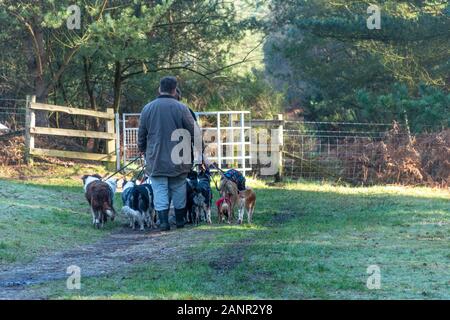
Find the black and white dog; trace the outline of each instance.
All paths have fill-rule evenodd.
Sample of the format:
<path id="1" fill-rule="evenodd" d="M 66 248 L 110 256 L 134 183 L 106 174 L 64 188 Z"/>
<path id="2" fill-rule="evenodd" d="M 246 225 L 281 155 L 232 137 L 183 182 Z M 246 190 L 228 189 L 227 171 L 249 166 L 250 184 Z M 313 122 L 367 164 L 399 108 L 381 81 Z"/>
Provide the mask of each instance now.
<path id="1" fill-rule="evenodd" d="M 208 169 L 201 171 L 198 176 L 198 186 L 197 188 L 200 192 L 204 198 L 204 211 L 206 222 L 211 225 L 211 209 L 213 196 L 211 188 L 211 175 Z"/>
<path id="2" fill-rule="evenodd" d="M 120 211 L 129 218 L 130 226 L 131 228 L 135 229 L 135 224 L 138 223 L 142 232 L 145 225 L 151 228 L 155 228 L 155 213 L 153 201 L 153 190 L 150 184 L 135 185 L 137 184 L 132 181 L 127 182 L 125 179 L 122 189 L 122 199 L 124 207 Z"/>
<path id="3" fill-rule="evenodd" d="M 194 201 L 195 192 L 193 192 L 197 189 L 198 183 L 198 175 L 196 171 L 191 170 L 191 171 L 188 175 L 186 183 L 187 196 L 186 199 L 186 221 L 191 224 L 194 223 L 194 216 L 195 212 Z"/>
<path id="4" fill-rule="evenodd" d="M 211 224 L 211 216 L 212 196 L 213 198 L 211 187 L 210 185 L 211 179 L 210 173 L 208 169 L 202 170 L 198 173 L 194 171 L 189 174 L 187 184 L 187 209 L 188 221 L 189 221 L 197 225 L 201 220 L 205 220 L 209 224 Z"/>
<path id="5" fill-rule="evenodd" d="M 97 228 L 103 227 L 108 217 L 113 221 L 116 213 L 113 204 L 114 196 L 117 186 L 117 179 L 109 179 L 106 181 L 102 181 L 102 177 L 97 174 L 94 175 L 86 175 L 82 177 L 85 195 L 88 202 L 91 208 L 92 220 L 93 225 Z"/>

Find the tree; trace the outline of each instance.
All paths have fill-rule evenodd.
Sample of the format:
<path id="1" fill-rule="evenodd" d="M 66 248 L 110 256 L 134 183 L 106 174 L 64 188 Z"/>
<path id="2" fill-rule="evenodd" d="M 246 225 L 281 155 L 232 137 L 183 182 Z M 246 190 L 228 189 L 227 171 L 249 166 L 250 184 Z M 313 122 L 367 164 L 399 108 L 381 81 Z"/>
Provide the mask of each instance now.
<path id="1" fill-rule="evenodd" d="M 11 1 L 5 0 L 0 2 L 0 8 L 7 13 L 16 19 L 16 21 L 27 34 L 27 39 L 24 50 L 29 54 L 29 71 L 32 76 L 36 95 L 39 100 L 46 101 L 48 94 L 56 85 L 75 54 L 86 41 L 89 37 L 89 29 L 83 34 L 78 34 L 75 32 L 61 27 L 64 20 L 68 15 L 67 10 L 70 1 Z M 52 62 L 52 51 L 56 47 L 60 50 L 61 58 L 58 62 L 58 66 L 49 76 L 50 65 Z M 101 17 L 108 1 L 104 0 L 99 7 L 99 12 L 96 12 L 97 19 L 101 19 Z"/>
<path id="2" fill-rule="evenodd" d="M 364 117 L 356 94 L 360 89 L 377 94 L 384 94 L 390 91 L 395 83 L 404 83 L 407 87 L 409 95 L 418 97 L 420 84 L 432 86 L 442 90 L 449 90 L 449 67 L 448 60 L 450 35 L 448 5 L 447 1 L 380 1 L 382 22 L 381 29 L 369 30 L 367 24 L 369 1 L 315 1 L 293 0 L 289 1 L 273 0 L 269 27 L 265 28 L 271 35 L 271 41 L 266 45 L 267 65 L 269 72 L 282 83 L 298 84 L 290 87 L 291 102 L 297 102 L 306 109 L 306 115 L 309 119 L 336 120 L 360 120 Z M 284 72 L 276 74 L 280 62 L 285 65 Z"/>
<path id="3" fill-rule="evenodd" d="M 50 96 L 55 103 L 76 104 L 96 109 L 111 105 L 119 112 L 125 85 L 133 79 L 146 83 L 155 74 L 163 72 L 188 72 L 200 76 L 206 81 L 245 60 L 233 61 L 230 57 L 230 46 L 241 38 L 249 25 L 248 21 L 236 18 L 236 9 L 233 2 L 217 0 L 211 1 L 198 0 L 192 1 L 171 0 L 157 1 L 83 1 L 15 1 L 1 0 L 0 5 L 0 15 L 20 28 L 10 30 L 13 37 L 19 33 L 28 37 L 26 42 L 16 44 L 17 49 L 29 54 L 28 72 L 33 91 L 37 95 L 38 101 L 46 102 Z M 80 30 L 69 30 L 66 26 L 66 21 L 70 14 L 66 9 L 74 4 L 79 6 L 82 20 Z M 22 65 L 17 58 L 14 63 Z"/>

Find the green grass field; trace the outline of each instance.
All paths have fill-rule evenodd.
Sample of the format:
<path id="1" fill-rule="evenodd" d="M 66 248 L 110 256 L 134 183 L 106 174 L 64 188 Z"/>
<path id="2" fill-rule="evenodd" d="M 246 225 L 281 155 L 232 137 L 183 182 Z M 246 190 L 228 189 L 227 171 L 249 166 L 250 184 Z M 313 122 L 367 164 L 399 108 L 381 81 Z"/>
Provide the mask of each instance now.
<path id="1" fill-rule="evenodd" d="M 66 290 L 66 281 L 52 281 L 33 287 L 51 298 L 71 298 L 226 299 L 405 299 L 450 299 L 450 193 L 445 190 L 390 186 L 361 188 L 302 182 L 271 186 L 259 181 L 250 181 L 249 185 L 256 189 L 258 201 L 253 225 L 202 225 L 194 231 L 190 228 L 171 232 L 179 233 L 178 240 L 179 254 L 163 259 L 151 259 L 144 263 L 137 263 L 128 268 L 94 277 L 81 277 L 82 289 L 73 291 Z M 41 255 L 63 250 L 75 245 L 93 242 L 123 227 L 123 220 L 119 220 L 99 231 L 91 228 L 90 217 L 79 180 L 54 174 L 51 178 L 37 178 L 28 183 L 0 180 L 0 260 L 3 267 L 30 261 Z M 381 274 L 381 290 L 369 290 L 365 284 L 369 275 L 365 272 L 370 264 L 379 266 Z"/>

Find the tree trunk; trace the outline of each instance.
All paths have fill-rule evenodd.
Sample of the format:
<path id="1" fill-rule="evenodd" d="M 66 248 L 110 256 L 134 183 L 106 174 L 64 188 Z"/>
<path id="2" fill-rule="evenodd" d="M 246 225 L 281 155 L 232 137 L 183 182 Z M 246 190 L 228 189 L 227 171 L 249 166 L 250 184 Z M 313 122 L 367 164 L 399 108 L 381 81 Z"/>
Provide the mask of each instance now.
<path id="1" fill-rule="evenodd" d="M 83 56 L 84 78 L 87 93 L 89 97 L 90 108 L 93 110 L 97 111 L 97 106 L 93 87 L 90 82 L 90 74 L 92 65 L 88 58 L 84 57 Z M 99 140 L 97 139 L 93 139 L 92 147 L 91 152 L 99 152 Z M 100 123 L 100 122 L 99 118 L 95 118 L 94 123 L 94 131 L 99 131 Z M 88 140 L 88 145 L 90 145 L 89 141 Z"/>
<path id="2" fill-rule="evenodd" d="M 115 113 L 119 113 L 120 109 L 121 91 L 123 79 L 122 75 L 121 64 L 119 61 L 116 61 L 115 65 L 114 86 L 114 95 L 113 108 Z"/>
<path id="3" fill-rule="evenodd" d="M 44 76 L 44 65 L 46 64 L 45 43 L 43 29 L 39 26 L 40 22 L 37 17 L 33 17 L 31 24 L 28 24 L 29 33 L 30 35 L 28 43 L 29 48 L 28 51 L 28 69 L 33 78 L 34 90 L 37 98 L 37 102 L 46 103 L 47 101 L 47 95 L 46 84 Z M 36 125 L 41 126 L 49 126 L 49 118 L 47 112 L 36 112 Z"/>

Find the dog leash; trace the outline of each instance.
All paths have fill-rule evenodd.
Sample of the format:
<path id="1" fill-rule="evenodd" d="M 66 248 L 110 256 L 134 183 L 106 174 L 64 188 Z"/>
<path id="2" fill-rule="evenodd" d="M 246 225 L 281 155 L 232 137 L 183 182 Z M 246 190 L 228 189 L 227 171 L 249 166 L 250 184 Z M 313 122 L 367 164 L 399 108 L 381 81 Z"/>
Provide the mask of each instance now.
<path id="1" fill-rule="evenodd" d="M 221 173 L 222 176 L 226 175 L 225 174 L 225 172 L 221 169 L 214 163 L 211 163 L 210 166 L 217 170 L 217 171 Z"/>
<path id="2" fill-rule="evenodd" d="M 145 176 L 145 163 L 142 167 L 142 168 L 137 175 L 133 177 L 132 181 L 135 182 L 139 180 L 140 180 L 140 183 L 143 183 Z M 142 179 L 141 177 L 142 175 Z"/>
<path id="3" fill-rule="evenodd" d="M 220 174 L 222 179 L 224 179 L 232 181 L 236 183 L 237 186 L 238 184 L 238 182 L 231 179 L 227 177 L 225 172 L 221 169 L 214 163 L 213 162 L 210 166 L 214 167 Z M 215 183 L 216 190 L 220 192 L 220 188 L 219 190 L 216 180 L 214 180 L 214 185 Z M 245 180 L 245 177 L 244 178 Z"/>
<path id="4" fill-rule="evenodd" d="M 218 171 L 223 179 L 225 176 L 225 172 L 221 169 L 214 163 L 211 163 L 210 166 L 217 170 L 217 173 Z M 220 192 L 220 190 L 217 183 L 216 179 L 213 179 L 214 184 L 217 191 Z"/>
<path id="5" fill-rule="evenodd" d="M 136 162 L 142 158 L 141 156 L 140 156 L 136 158 L 129 163 L 125 166 L 120 169 L 112 174 L 106 178 L 103 178 L 102 181 L 105 181 L 113 177 L 119 173 L 121 172 L 132 164 Z M 142 171 L 144 170 L 145 166 L 143 166 L 143 170 Z"/>

